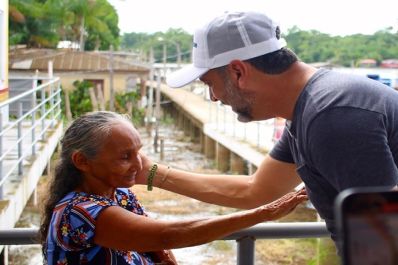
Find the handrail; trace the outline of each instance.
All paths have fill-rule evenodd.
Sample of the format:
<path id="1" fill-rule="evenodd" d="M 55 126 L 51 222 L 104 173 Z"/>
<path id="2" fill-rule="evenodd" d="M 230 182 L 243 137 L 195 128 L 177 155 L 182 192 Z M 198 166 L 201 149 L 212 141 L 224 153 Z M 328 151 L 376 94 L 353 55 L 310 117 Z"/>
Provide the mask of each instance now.
<path id="1" fill-rule="evenodd" d="M 40 80 L 49 80 L 41 85 L 37 85 L 39 77 L 35 76 L 31 78 L 13 78 L 19 80 L 32 80 L 31 86 L 28 84 L 27 90 L 0 103 L 0 199 L 3 199 L 3 190 L 4 184 L 12 175 L 19 176 L 23 174 L 23 160 L 30 156 L 35 156 L 36 146 L 40 140 L 44 140 L 47 133 L 61 116 L 61 87 L 60 78 L 56 77 L 51 79 L 40 77 Z M 4 113 L 9 113 L 10 109 L 13 105 L 17 107 L 17 111 L 16 118 L 4 117 Z M 29 109 L 24 109 L 24 101 L 30 104 Z M 8 124 L 3 124 L 5 120 Z M 14 157 L 10 160 L 6 158 Z M 37 95 L 40 90 L 40 96 Z"/>
<path id="2" fill-rule="evenodd" d="M 25 97 L 46 87 L 54 84 L 59 83 L 60 79 L 58 76 L 57 78 L 55 78 L 50 81 L 40 85 L 35 88 L 32 89 L 24 92 L 20 94 L 19 95 L 8 99 L 0 103 L 0 109 L 6 106 L 16 102 Z M 33 82 L 33 79 L 32 80 Z"/>
<path id="3" fill-rule="evenodd" d="M 238 265 L 247 265 L 254 264 L 254 248 L 256 239 L 271 239 L 294 238 L 312 238 L 329 237 L 330 235 L 324 222 L 293 222 L 289 223 L 262 223 L 249 228 L 238 231 L 220 240 L 236 240 L 238 245 L 237 262 Z M 28 228 L 13 228 L 15 229 L 0 230 L 0 245 L 23 245 L 38 244 L 38 229 Z"/>

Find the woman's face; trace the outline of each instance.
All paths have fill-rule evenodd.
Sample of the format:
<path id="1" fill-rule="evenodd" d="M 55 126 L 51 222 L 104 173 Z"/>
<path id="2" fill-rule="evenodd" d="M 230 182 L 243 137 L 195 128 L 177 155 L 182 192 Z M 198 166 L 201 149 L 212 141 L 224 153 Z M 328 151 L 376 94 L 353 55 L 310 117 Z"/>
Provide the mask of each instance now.
<path id="1" fill-rule="evenodd" d="M 85 174 L 88 177 L 94 178 L 102 184 L 111 188 L 130 187 L 134 185 L 137 172 L 142 169 L 142 163 L 139 154 L 142 145 L 138 131 L 133 126 L 127 122 L 120 122 L 114 125 L 108 138 L 106 139 L 95 158 L 88 161 L 89 169 Z"/>

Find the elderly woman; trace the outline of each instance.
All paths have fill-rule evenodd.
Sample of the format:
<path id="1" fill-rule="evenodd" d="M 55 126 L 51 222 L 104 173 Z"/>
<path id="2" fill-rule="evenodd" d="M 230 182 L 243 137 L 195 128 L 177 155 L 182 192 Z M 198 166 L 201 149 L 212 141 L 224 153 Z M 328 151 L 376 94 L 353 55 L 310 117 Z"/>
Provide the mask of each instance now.
<path id="1" fill-rule="evenodd" d="M 102 111 L 90 113 L 76 119 L 66 131 L 62 141 L 60 157 L 54 176 L 49 188 L 43 221 L 40 229 L 45 261 L 50 265 L 73 264 L 157 264 L 177 264 L 169 249 L 185 247 L 206 243 L 223 237 L 233 232 L 253 225 L 260 222 L 277 219 L 288 213 L 307 198 L 304 191 L 292 193 L 273 203 L 254 209 L 216 217 L 177 221 L 168 221 L 156 220 L 148 217 L 132 192 L 129 188 L 135 184 L 135 178 L 142 169 L 141 157 L 139 153 L 142 146 L 139 134 L 126 117 L 115 113 Z M 150 182 L 156 171 L 156 165 L 147 174 Z"/>

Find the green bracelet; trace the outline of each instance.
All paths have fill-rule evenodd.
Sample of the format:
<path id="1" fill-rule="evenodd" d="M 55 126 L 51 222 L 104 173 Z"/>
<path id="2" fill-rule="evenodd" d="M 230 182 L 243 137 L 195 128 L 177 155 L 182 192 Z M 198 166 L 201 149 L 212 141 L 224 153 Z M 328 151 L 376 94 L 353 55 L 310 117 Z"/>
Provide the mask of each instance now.
<path id="1" fill-rule="evenodd" d="M 153 187 L 153 181 L 154 177 L 156 174 L 157 168 L 158 168 L 157 164 L 153 164 L 151 168 L 150 169 L 149 174 L 147 178 L 147 189 L 148 191 L 152 191 Z"/>

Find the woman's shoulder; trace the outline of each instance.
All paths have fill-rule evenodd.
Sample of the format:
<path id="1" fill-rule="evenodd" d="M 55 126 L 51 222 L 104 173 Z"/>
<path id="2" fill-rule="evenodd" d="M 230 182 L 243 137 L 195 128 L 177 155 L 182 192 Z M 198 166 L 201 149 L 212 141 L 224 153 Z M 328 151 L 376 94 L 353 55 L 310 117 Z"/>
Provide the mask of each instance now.
<path id="1" fill-rule="evenodd" d="M 117 206 L 118 204 L 114 201 L 104 197 L 92 194 L 81 192 L 70 192 L 60 201 L 54 209 L 54 214 L 55 220 L 58 220 L 57 223 L 68 223 L 69 226 L 74 227 L 74 226 L 79 227 L 83 223 L 88 223 L 94 228 L 94 221 L 97 217 L 101 211 L 111 206 Z M 62 219 L 62 222 L 58 221 Z M 75 221 L 73 224 L 73 219 Z"/>
<path id="2" fill-rule="evenodd" d="M 74 191 L 69 193 L 62 199 L 61 199 L 56 208 L 64 208 L 68 209 L 76 208 L 80 208 L 82 207 L 87 209 L 90 208 L 97 206 L 102 208 L 103 207 L 117 205 L 114 201 L 105 197 L 93 194 L 89 194 L 84 192 L 76 192 Z"/>
<path id="3" fill-rule="evenodd" d="M 128 188 L 118 188 L 116 191 L 116 198 L 119 205 L 120 206 L 124 208 L 137 214 L 144 215 L 145 215 L 145 211 L 144 208 L 139 202 L 135 194 Z"/>
<path id="4" fill-rule="evenodd" d="M 124 198 L 126 197 L 130 199 L 131 200 L 137 200 L 136 196 L 132 191 L 130 188 L 117 188 L 116 191 L 116 197 L 124 197 Z"/>

